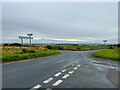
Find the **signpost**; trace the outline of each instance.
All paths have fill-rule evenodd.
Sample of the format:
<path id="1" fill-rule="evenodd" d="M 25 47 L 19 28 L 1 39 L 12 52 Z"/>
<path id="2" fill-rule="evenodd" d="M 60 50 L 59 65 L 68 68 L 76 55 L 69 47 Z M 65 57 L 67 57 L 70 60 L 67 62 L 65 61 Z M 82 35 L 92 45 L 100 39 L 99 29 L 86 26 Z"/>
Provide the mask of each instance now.
<path id="1" fill-rule="evenodd" d="M 32 34 L 27 34 L 28 37 L 29 35 L 30 45 L 30 50 L 31 48 L 31 39 L 33 39 L 33 37 L 30 37 L 34 35 Z"/>
<path id="2" fill-rule="evenodd" d="M 104 44 L 104 49 L 105 49 L 107 41 L 108 40 L 103 40 Z"/>
<path id="3" fill-rule="evenodd" d="M 22 36 L 19 36 L 19 38 L 21 39 L 22 47 L 23 50 L 23 39 L 29 39 L 30 41 L 30 50 L 31 48 L 31 39 L 32 39 L 34 38 L 30 36 L 33 36 L 33 34 L 26 34 L 30 37 Z"/>

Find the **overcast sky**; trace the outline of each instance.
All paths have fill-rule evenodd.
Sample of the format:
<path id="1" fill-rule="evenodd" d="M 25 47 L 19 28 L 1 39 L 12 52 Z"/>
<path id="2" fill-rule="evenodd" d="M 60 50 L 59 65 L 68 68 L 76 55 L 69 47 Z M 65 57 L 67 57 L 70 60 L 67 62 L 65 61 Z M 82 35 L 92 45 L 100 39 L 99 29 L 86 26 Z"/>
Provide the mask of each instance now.
<path id="1" fill-rule="evenodd" d="M 3 30 L 3 42 L 7 42 L 9 43 L 16 42 L 20 42 L 18 36 L 26 36 L 27 33 L 33 33 L 34 36 L 33 43 L 44 43 L 48 42 L 59 43 L 63 42 L 66 43 L 102 43 L 103 39 L 107 39 L 109 43 L 117 43 L 118 41 L 118 3 L 116 2 L 96 2 L 98 3 L 92 2 L 74 2 L 68 3 L 70 2 L 65 3 L 59 2 L 58 3 L 50 2 L 45 3 L 43 2 L 25 2 L 13 3 L 4 2 L 3 5 L 2 9 L 3 21 L 2 26 Z M 27 43 L 27 40 L 23 41 Z"/>

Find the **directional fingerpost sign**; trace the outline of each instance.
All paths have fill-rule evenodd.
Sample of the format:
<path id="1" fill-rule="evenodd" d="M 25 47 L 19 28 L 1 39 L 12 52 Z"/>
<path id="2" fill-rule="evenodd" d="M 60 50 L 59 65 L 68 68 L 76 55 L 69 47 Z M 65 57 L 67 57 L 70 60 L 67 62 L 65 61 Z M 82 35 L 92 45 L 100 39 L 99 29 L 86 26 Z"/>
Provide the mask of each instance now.
<path id="1" fill-rule="evenodd" d="M 33 34 L 29 33 L 31 34 L 27 34 L 28 37 L 29 35 L 30 45 L 30 50 L 31 48 L 31 39 L 32 39 L 34 38 L 30 36 L 33 36 Z"/>
<path id="2" fill-rule="evenodd" d="M 34 35 L 32 34 L 27 34 L 28 36 L 29 37 L 25 36 L 19 36 L 20 40 L 21 38 L 22 47 L 23 49 L 23 39 L 29 39 L 30 41 L 30 50 L 31 48 L 31 39 L 33 39 L 33 37 L 30 37 Z"/>
<path id="3" fill-rule="evenodd" d="M 107 41 L 108 40 L 103 40 L 104 44 L 104 49 L 105 49 Z"/>

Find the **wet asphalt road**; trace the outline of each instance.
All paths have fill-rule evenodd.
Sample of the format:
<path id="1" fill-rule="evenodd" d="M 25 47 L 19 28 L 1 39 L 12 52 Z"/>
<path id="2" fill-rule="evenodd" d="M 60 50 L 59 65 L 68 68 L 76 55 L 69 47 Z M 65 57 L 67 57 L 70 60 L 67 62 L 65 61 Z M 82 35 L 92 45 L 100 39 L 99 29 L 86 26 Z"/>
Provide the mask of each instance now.
<path id="1" fill-rule="evenodd" d="M 95 50 L 93 51 L 59 51 L 63 53 L 61 55 L 46 57 L 38 59 L 31 60 L 18 62 L 14 63 L 6 64 L 2 65 L 3 88 L 28 88 L 32 89 L 33 87 L 40 88 L 117 88 L 118 86 L 118 63 L 116 62 L 109 61 L 93 58 L 90 55 L 90 54 L 100 50 Z M 71 71 L 73 73 L 68 73 Z M 63 72 L 61 71 L 62 69 L 63 71 Z M 48 81 L 47 82 L 47 83 L 44 82 Z M 56 76 L 54 75 L 57 74 Z"/>

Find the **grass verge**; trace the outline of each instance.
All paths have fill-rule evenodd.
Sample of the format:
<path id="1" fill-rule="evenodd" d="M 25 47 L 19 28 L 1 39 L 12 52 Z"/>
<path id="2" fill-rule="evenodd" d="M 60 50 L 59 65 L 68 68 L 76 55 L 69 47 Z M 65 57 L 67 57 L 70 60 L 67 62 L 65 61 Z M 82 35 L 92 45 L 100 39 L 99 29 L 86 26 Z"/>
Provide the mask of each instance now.
<path id="1" fill-rule="evenodd" d="M 120 59 L 118 49 L 108 49 L 106 50 L 105 50 L 93 53 L 92 56 L 103 59 L 115 61 L 120 61 Z"/>
<path id="2" fill-rule="evenodd" d="M 36 58 L 48 56 L 56 55 L 60 54 L 60 52 L 55 50 L 39 50 L 35 53 L 30 53 L 16 54 L 2 54 L 2 63 L 8 62 L 17 61 L 23 60 Z"/>

